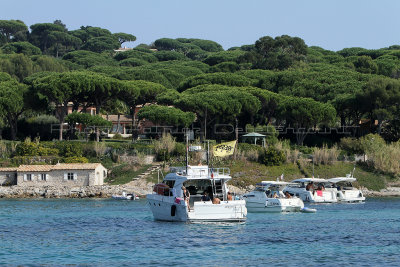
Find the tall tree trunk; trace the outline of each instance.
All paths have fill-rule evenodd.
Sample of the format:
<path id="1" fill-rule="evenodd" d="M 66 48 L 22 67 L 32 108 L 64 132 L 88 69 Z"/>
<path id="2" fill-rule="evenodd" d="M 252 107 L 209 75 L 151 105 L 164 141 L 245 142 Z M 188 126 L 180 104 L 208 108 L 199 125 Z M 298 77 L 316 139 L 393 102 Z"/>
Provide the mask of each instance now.
<path id="1" fill-rule="evenodd" d="M 120 125 L 120 114 L 118 114 L 117 125 L 117 133 L 119 133 Z"/>
<path id="2" fill-rule="evenodd" d="M 10 130 L 11 140 L 15 140 L 16 139 L 17 129 L 17 119 L 12 117 L 13 116 L 8 116 L 7 119 L 10 125 Z"/>

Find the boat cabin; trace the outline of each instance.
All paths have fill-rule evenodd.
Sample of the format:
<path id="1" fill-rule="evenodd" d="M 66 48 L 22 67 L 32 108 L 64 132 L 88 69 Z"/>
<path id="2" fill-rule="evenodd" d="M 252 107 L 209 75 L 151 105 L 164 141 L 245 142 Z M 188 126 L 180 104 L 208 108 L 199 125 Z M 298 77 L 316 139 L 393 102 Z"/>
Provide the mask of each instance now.
<path id="1" fill-rule="evenodd" d="M 162 183 L 154 187 L 158 188 L 155 192 L 169 196 L 183 197 L 182 185 L 186 187 L 190 194 L 190 205 L 197 201 L 200 201 L 205 191 L 212 200 L 216 196 L 222 201 L 227 200 L 227 189 L 226 182 L 230 180 L 230 170 L 227 168 L 208 168 L 208 166 L 189 166 L 187 167 L 173 167 L 169 170 L 172 171 L 166 175 Z"/>

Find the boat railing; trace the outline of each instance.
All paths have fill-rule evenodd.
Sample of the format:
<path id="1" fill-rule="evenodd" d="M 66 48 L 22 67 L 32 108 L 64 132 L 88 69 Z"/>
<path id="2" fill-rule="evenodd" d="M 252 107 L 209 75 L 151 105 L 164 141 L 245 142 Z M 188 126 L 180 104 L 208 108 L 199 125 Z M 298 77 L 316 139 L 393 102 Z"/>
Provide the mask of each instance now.
<path id="1" fill-rule="evenodd" d="M 190 168 L 189 166 L 188 171 L 188 175 L 192 177 L 193 178 L 209 178 L 209 177 L 213 178 L 217 178 L 223 176 L 229 176 L 230 174 L 230 169 L 228 168 Z M 174 172 L 180 175 L 186 175 L 186 167 L 171 167 L 169 171 Z"/>
<path id="2" fill-rule="evenodd" d="M 230 174 L 230 169 L 228 168 L 209 168 L 209 173 L 210 175 L 215 177 L 222 176 L 229 176 Z"/>

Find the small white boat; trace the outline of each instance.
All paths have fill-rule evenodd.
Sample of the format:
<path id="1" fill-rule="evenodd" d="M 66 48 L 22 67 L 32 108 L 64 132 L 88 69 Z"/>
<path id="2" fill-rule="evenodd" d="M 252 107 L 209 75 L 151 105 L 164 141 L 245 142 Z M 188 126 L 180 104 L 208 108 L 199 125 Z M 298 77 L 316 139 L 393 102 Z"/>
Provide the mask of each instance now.
<path id="1" fill-rule="evenodd" d="M 188 165 L 185 167 L 179 167 L 171 168 L 171 172 L 166 175 L 162 183 L 154 185 L 153 194 L 148 194 L 147 197 L 148 204 L 153 214 L 154 219 L 158 220 L 167 221 L 196 222 L 223 222 L 227 221 L 234 222 L 242 222 L 246 220 L 247 211 L 245 203 L 245 200 L 228 200 L 228 192 L 227 183 L 231 178 L 229 169 L 225 168 L 208 168 L 208 166 L 192 166 Z M 210 199 L 219 198 L 218 204 L 213 204 L 212 200 L 202 201 L 203 192 L 207 192 Z M 189 201 L 185 200 L 183 194 L 182 185 L 190 192 Z"/>
<path id="2" fill-rule="evenodd" d="M 328 179 L 328 181 L 332 183 L 332 189 L 333 187 L 335 191 L 336 189 L 337 198 L 338 202 L 345 203 L 360 203 L 365 201 L 365 198 L 361 190 L 357 189 L 358 188 L 353 187 L 352 182 L 356 182 L 356 178 L 352 177 L 351 177 L 349 173 L 346 177 L 339 177 Z"/>
<path id="3" fill-rule="evenodd" d="M 291 183 L 276 181 L 262 181 L 261 183 L 257 184 L 255 190 L 243 195 L 243 197 L 246 201 L 246 207 L 249 212 L 285 212 L 300 211 L 304 208 L 304 204 L 302 200 L 295 196 L 290 196 L 286 197 L 282 190 Z"/>
<path id="4" fill-rule="evenodd" d="M 317 210 L 313 208 L 303 207 L 305 208 L 301 209 L 301 212 L 306 213 L 315 213 Z"/>
<path id="5" fill-rule="evenodd" d="M 303 178 L 297 179 L 292 181 L 290 185 L 286 186 L 283 192 L 287 192 L 300 198 L 305 202 L 316 203 L 337 203 L 337 198 L 336 191 L 331 189 L 331 183 L 325 179 L 315 178 Z"/>
<path id="6" fill-rule="evenodd" d="M 116 200 L 137 200 L 140 198 L 137 195 L 133 194 L 127 194 L 126 192 L 122 192 L 122 195 L 112 195 L 112 198 Z"/>

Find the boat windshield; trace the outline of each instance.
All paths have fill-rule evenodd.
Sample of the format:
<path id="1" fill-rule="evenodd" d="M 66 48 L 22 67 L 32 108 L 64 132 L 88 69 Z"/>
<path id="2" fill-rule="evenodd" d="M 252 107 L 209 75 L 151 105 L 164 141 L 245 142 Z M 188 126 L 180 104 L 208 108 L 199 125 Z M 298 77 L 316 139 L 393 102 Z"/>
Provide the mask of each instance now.
<path id="1" fill-rule="evenodd" d="M 211 180 L 209 179 L 197 179 L 195 180 L 189 180 L 185 181 L 184 185 L 188 190 L 191 196 L 199 195 L 201 196 L 204 192 L 205 191 L 209 193 L 212 193 L 212 187 Z"/>

